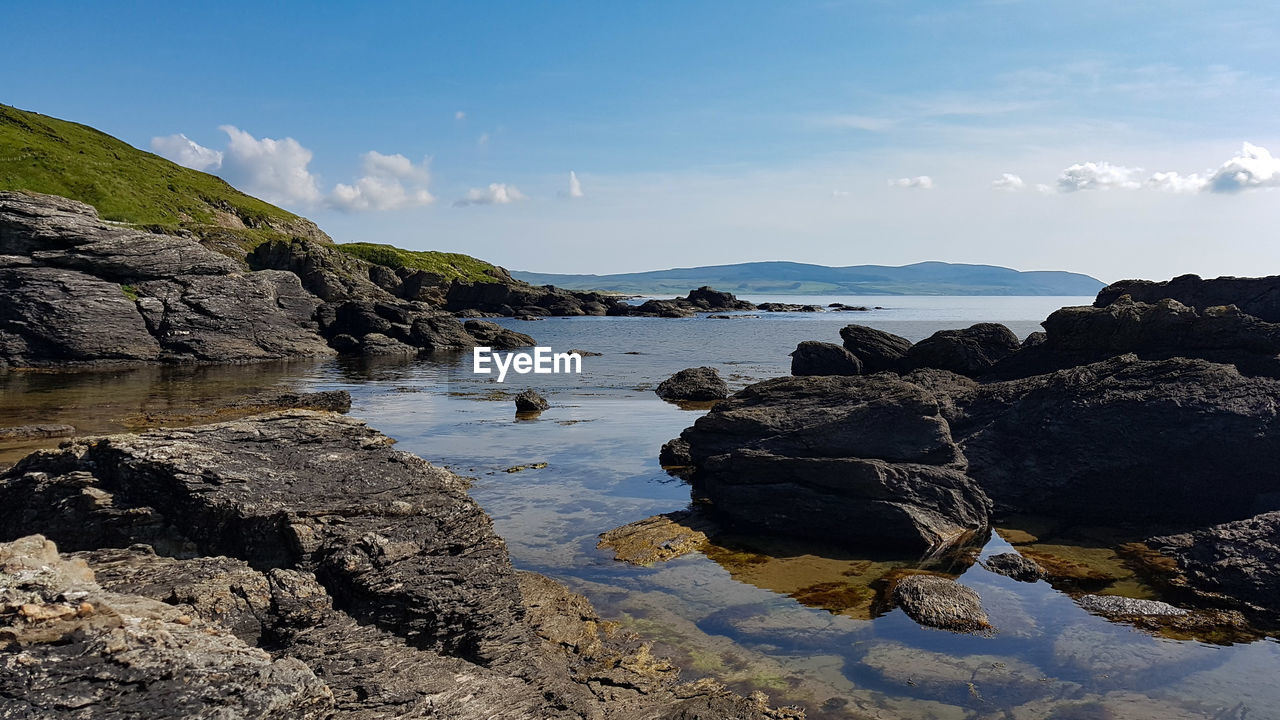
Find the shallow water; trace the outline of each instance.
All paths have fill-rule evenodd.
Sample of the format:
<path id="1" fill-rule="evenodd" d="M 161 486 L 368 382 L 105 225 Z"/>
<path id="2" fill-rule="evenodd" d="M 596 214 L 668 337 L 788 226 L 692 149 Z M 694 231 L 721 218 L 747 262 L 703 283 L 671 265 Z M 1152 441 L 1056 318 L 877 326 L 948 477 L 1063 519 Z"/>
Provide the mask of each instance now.
<path id="1" fill-rule="evenodd" d="M 532 323 L 500 320 L 559 351 L 575 348 L 603 353 L 586 359 L 578 376 L 510 375 L 505 385 L 470 373 L 470 354 L 403 363 L 332 363 L 161 370 L 75 376 L 16 373 L 0 377 L 0 423 L 68 421 L 89 432 L 120 431 L 148 410 L 197 407 L 201 398 L 281 384 L 311 389 L 348 389 L 354 398 L 352 414 L 400 441 L 399 447 L 476 478 L 471 492 L 492 517 L 517 566 L 549 574 L 588 596 L 603 616 L 620 620 L 683 665 L 685 677 L 712 676 L 743 690 L 764 689 L 777 702 L 803 704 L 811 717 L 1010 718 L 1280 718 L 1280 645 L 1270 639 L 1227 646 L 1161 638 L 1087 614 L 1049 583 L 1021 584 L 962 561 L 949 568 L 981 595 L 997 633 L 983 637 L 920 628 L 899 610 L 886 611 L 877 593 L 884 575 L 917 564 L 910 559 L 867 556 L 854 550 L 713 535 L 716 548 L 645 568 L 626 565 L 595 547 L 599 533 L 649 516 L 688 507 L 689 487 L 658 467 L 658 448 L 701 415 L 658 400 L 651 388 L 678 369 L 698 365 L 717 366 L 733 388 L 788 372 L 788 354 L 801 339 L 839 342 L 838 329 L 855 321 L 918 340 L 940 329 L 1002 321 L 1023 337 L 1057 306 L 1089 303 L 1089 298 L 751 298 L 756 301 L 886 306 L 869 312 L 766 314 L 754 319 L 555 318 Z M 1035 519 L 1016 519 L 980 548 L 984 556 L 1017 546 L 1079 566 L 1089 590 L 1154 596 L 1114 552 L 1125 538 L 1106 531 L 1048 533 Z M 533 420 L 515 420 L 510 396 L 526 386 L 542 389 L 553 407 Z M 544 462 L 547 467 L 507 473 L 506 468 Z"/>

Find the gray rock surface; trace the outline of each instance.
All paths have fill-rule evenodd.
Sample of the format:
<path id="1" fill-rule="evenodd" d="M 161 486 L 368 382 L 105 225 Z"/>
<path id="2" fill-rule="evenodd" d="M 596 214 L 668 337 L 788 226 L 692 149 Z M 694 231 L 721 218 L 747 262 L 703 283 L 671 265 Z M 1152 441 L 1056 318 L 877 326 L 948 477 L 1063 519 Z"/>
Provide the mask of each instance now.
<path id="1" fill-rule="evenodd" d="M 990 623 L 977 593 L 951 579 L 933 575 L 915 574 L 901 578 L 894 587 L 893 600 L 911 618 L 922 625 L 959 632 L 977 632 L 991 629 Z"/>
<path id="2" fill-rule="evenodd" d="M 1094 303 L 1094 307 L 1107 307 L 1126 295 L 1134 301 L 1144 303 L 1156 303 L 1162 299 L 1169 298 L 1200 311 L 1215 307 L 1235 305 L 1243 312 L 1268 322 L 1280 323 L 1280 276 L 1246 278 L 1224 277 L 1205 280 L 1196 275 L 1183 275 L 1168 281 L 1156 282 L 1145 280 L 1122 280 L 1107 286 L 1100 291 Z"/>
<path id="3" fill-rule="evenodd" d="M 108 591 L 99 586 L 83 560 L 61 559 L 54 544 L 37 534 L 0 545 L 0 718 L 256 718 L 319 719 L 330 717 L 335 702 L 331 691 L 303 662 L 292 658 L 273 659 L 267 652 L 248 645 L 221 625 L 188 615 L 178 607 L 139 596 Z"/>
<path id="4" fill-rule="evenodd" d="M 791 354 L 791 375 L 796 376 L 829 375 L 860 375 L 864 369 L 859 359 L 842 346 L 818 341 L 802 341 Z"/>
<path id="5" fill-rule="evenodd" d="M 1120 619 L 1134 617 L 1151 616 L 1166 617 L 1187 615 L 1188 611 L 1161 601 L 1105 595 L 1097 595 L 1087 594 L 1076 599 L 1076 603 L 1086 611 L 1110 618 Z"/>
<path id="6" fill-rule="evenodd" d="M 729 394 L 728 387 L 714 367 L 704 367 L 683 369 L 661 382 L 655 390 L 656 394 L 665 400 L 678 401 L 711 401 L 726 398 Z"/>

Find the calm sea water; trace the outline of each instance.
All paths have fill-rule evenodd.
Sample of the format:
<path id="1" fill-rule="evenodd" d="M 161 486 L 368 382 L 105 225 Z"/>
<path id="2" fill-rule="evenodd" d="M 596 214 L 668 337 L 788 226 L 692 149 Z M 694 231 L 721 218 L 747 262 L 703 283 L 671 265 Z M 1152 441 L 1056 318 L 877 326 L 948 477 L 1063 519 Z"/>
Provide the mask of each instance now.
<path id="1" fill-rule="evenodd" d="M 588 596 L 602 614 L 640 633 L 684 667 L 684 677 L 711 676 L 744 691 L 763 689 L 777 702 L 803 704 L 813 718 L 1280 718 L 1280 645 L 1270 639 L 1226 645 L 1158 637 L 1090 615 L 1077 607 L 1066 590 L 1154 595 L 1114 551 L 1128 537 L 1109 529 L 1058 528 L 1034 518 L 1018 519 L 992 537 L 982 554 L 1018 549 L 1079 570 L 1076 583 L 1018 583 L 963 562 L 949 568 L 981 596 L 997 632 L 989 636 L 958 635 L 919 627 L 897 610 L 886 611 L 876 594 L 887 574 L 917 564 L 908 559 L 871 556 L 852 548 L 801 545 L 747 537 L 715 537 L 716 548 L 645 568 L 625 565 L 595 546 L 600 533 L 643 518 L 689 507 L 689 488 L 657 465 L 658 449 L 703 413 L 664 403 L 651 392 L 656 383 L 685 366 L 716 366 L 734 387 L 788 373 L 789 353 L 802 339 L 839 342 L 838 329 L 853 321 L 919 340 L 938 330 L 985 321 L 1004 322 L 1023 338 L 1060 305 L 1087 304 L 1092 298 L 750 297 L 755 301 L 884 306 L 870 312 L 767 314 L 741 319 L 554 318 L 536 322 L 498 321 L 556 349 L 589 349 L 581 376 L 509 375 L 505 384 L 470 373 L 470 354 L 408 362 L 356 362 L 138 371 L 77 376 L 20 373 L 0 377 L 0 423 L 69 421 L 87 432 L 116 431 L 144 421 L 146 414 L 185 408 L 205 398 L 274 385 L 351 391 L 354 414 L 399 441 L 399 446 L 475 479 L 471 493 L 491 515 L 517 566 L 546 573 Z M 527 386 L 541 390 L 553 406 L 533 420 L 516 420 L 510 396 Z M 508 473 L 510 467 L 537 463 L 547 467 Z"/>

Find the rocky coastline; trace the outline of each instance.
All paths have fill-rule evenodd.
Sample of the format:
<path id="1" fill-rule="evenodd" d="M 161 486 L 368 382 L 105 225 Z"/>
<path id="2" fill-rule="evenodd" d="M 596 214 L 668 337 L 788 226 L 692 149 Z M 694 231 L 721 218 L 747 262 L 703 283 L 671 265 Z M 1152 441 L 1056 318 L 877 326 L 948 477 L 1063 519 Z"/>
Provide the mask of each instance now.
<path id="1" fill-rule="evenodd" d="M 1092 307 L 1065 307 L 1046 318 L 1043 331 L 1020 342 L 1005 326 L 989 323 L 940 332 L 917 343 L 866 326 L 850 325 L 840 332 L 844 343 L 803 342 L 793 355 L 792 376 L 752 384 L 718 404 L 662 449 L 662 463 L 690 480 L 694 499 L 712 519 L 731 528 L 874 547 L 911 548 L 928 557 L 980 542 L 1001 518 L 1030 514 L 1064 522 L 1121 526 L 1148 539 L 1126 550 L 1131 559 L 1188 608 L 1245 616 L 1264 633 L 1280 628 L 1274 569 L 1280 557 L 1280 479 L 1272 462 L 1280 450 L 1277 411 L 1280 406 L 1280 313 L 1275 310 L 1280 277 L 1204 280 L 1190 275 L 1165 283 L 1127 281 L 1105 288 Z M 1001 564 L 1034 580 L 1035 573 L 1005 559 Z"/>

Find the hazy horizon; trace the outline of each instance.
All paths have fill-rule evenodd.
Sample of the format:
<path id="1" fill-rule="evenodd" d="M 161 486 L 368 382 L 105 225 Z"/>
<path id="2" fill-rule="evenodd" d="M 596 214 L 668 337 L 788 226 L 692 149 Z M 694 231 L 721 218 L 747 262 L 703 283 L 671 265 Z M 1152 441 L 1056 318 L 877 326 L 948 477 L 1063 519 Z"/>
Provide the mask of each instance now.
<path id="1" fill-rule="evenodd" d="M 776 260 L 835 266 L 939 261 L 1082 273 L 1100 279 L 1280 274 L 1280 245 L 1270 238 L 1280 218 L 1280 133 L 1273 120 L 1280 96 L 1273 57 L 1280 40 L 1280 15 L 1266 2 L 1037 3 L 1015 0 L 908 2 L 820 0 L 815 2 L 657 5 L 488 3 L 368 8 L 229 2 L 206 14 L 163 3 L 23 5 L 7 9 L 8 29 L 0 53 L 11 68 L 0 102 L 89 125 L 188 166 L 218 174 L 240 189 L 315 220 L 336 239 L 467 253 L 509 268 L 542 273 L 605 274 Z"/>

